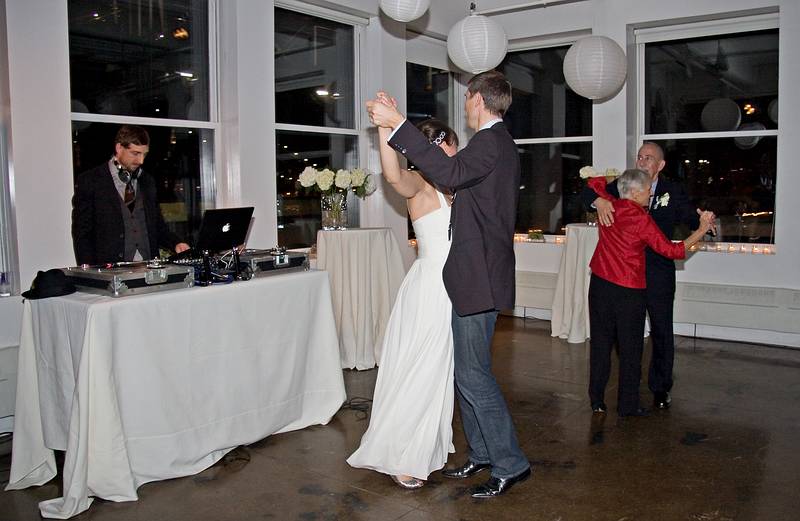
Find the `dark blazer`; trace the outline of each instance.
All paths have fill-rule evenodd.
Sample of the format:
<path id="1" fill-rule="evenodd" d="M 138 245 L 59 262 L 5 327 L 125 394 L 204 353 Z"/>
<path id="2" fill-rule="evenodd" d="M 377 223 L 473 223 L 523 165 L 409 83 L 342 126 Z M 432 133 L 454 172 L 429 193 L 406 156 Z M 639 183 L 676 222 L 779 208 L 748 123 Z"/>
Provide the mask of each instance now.
<path id="1" fill-rule="evenodd" d="M 124 252 L 124 226 L 122 214 L 121 200 L 112 178 L 108 163 L 103 163 L 97 167 L 82 173 L 77 177 L 73 199 L 72 222 L 72 231 L 73 243 L 77 264 L 98 264 L 123 261 Z M 180 241 L 166 226 L 157 203 L 156 188 L 153 178 L 143 171 L 137 182 L 137 197 L 142 197 L 144 208 L 151 254 L 157 256 L 160 246 L 172 250 Z"/>
<path id="2" fill-rule="evenodd" d="M 452 244 L 443 272 L 444 284 L 457 314 L 463 316 L 486 311 L 513 308 L 515 299 L 515 259 L 513 245 L 520 179 L 520 164 L 516 146 L 502 121 L 476 133 L 465 147 L 453 157 L 449 157 L 440 147 L 433 145 L 408 120 L 399 127 L 388 143 L 410 160 L 431 181 L 456 193 L 451 213 Z"/>
<path id="3" fill-rule="evenodd" d="M 666 179 L 663 175 L 659 175 L 653 200 L 649 213 L 657 225 L 668 239 L 673 239 L 675 225 L 683 223 L 693 230 L 699 228 L 699 217 L 696 212 L 696 208 L 690 204 L 688 196 L 680 184 Z M 646 253 L 646 268 L 648 284 L 648 290 L 656 290 L 661 289 L 674 291 L 675 281 L 675 266 L 674 261 L 662 256 L 647 248 Z M 598 195 L 587 185 L 580 194 L 584 204 L 588 210 Z M 620 197 L 616 180 L 606 186 L 606 190 L 614 197 Z M 654 208 L 655 202 L 668 193 L 669 200 L 667 205 Z M 658 286 L 651 288 L 654 284 Z"/>

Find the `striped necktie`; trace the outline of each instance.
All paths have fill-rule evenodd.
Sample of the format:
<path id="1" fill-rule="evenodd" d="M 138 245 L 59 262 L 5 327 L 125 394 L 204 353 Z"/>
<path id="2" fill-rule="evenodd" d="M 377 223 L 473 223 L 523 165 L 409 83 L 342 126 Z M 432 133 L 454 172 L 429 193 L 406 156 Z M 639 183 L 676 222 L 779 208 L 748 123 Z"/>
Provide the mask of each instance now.
<path id="1" fill-rule="evenodd" d="M 135 205 L 135 191 L 133 187 L 133 181 L 129 180 L 126 184 L 124 194 L 124 202 L 127 206 L 130 211 L 133 212 Z"/>

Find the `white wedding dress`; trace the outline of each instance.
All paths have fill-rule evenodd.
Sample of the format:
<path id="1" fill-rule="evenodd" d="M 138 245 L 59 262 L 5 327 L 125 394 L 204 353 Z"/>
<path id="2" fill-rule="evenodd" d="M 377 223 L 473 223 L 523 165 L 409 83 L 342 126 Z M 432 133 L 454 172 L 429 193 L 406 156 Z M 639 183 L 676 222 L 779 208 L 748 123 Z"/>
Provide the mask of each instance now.
<path id="1" fill-rule="evenodd" d="M 387 325 L 375 389 L 370 423 L 359 448 L 346 460 L 351 466 L 370 469 L 390 475 L 406 475 L 426 480 L 430 473 L 443 467 L 449 452 L 454 452 L 452 441 L 452 421 L 454 401 L 453 360 L 453 344 L 451 326 L 451 303 L 443 285 L 442 270 L 451 245 L 448 236 L 450 208 L 442 194 L 437 191 L 440 208 L 413 221 L 418 247 L 418 256 L 401 285 Z"/>

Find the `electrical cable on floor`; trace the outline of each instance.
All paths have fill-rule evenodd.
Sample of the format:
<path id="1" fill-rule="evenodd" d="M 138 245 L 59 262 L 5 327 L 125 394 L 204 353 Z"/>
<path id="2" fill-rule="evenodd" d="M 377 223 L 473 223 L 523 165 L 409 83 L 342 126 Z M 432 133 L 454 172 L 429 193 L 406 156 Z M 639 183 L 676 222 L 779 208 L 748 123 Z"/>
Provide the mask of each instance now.
<path id="1" fill-rule="evenodd" d="M 340 409 L 349 409 L 355 411 L 356 413 L 357 420 L 362 421 L 369 418 L 369 411 L 372 403 L 372 399 L 357 397 L 352 397 L 344 402 Z"/>

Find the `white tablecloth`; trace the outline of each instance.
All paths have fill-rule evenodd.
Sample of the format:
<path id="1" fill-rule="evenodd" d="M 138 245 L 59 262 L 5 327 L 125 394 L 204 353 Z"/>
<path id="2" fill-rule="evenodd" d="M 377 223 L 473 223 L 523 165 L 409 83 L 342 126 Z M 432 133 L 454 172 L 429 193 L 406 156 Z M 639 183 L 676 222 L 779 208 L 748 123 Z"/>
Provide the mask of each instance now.
<path id="1" fill-rule="evenodd" d="M 317 237 L 317 268 L 329 271 L 334 312 L 340 345 L 341 366 L 345 368 L 368 369 L 379 363 L 381 346 L 387 322 L 399 288 L 405 273 L 397 241 L 389 228 L 364 228 L 339 231 L 319 231 Z"/>
<path id="2" fill-rule="evenodd" d="M 551 336 L 565 339 L 570 343 L 582 343 L 589 338 L 590 328 L 588 302 L 588 292 L 591 272 L 588 267 L 599 238 L 597 227 L 584 224 L 567 224 L 566 241 L 563 249 L 552 308 L 551 329 Z"/>
<path id="3" fill-rule="evenodd" d="M 327 273 L 314 271 L 278 275 L 220 286 L 192 288 L 116 299 L 82 293 L 41 300 L 25 300 L 20 346 L 14 440 L 9 490 L 47 483 L 56 474 L 53 450 L 66 450 L 63 474 L 64 497 L 42 502 L 39 507 L 44 517 L 67 518 L 88 509 L 94 496 L 115 501 L 137 500 L 136 488 L 147 482 L 189 475 L 202 471 L 236 446 L 255 442 L 269 435 L 327 422 L 345 400 Z"/>

